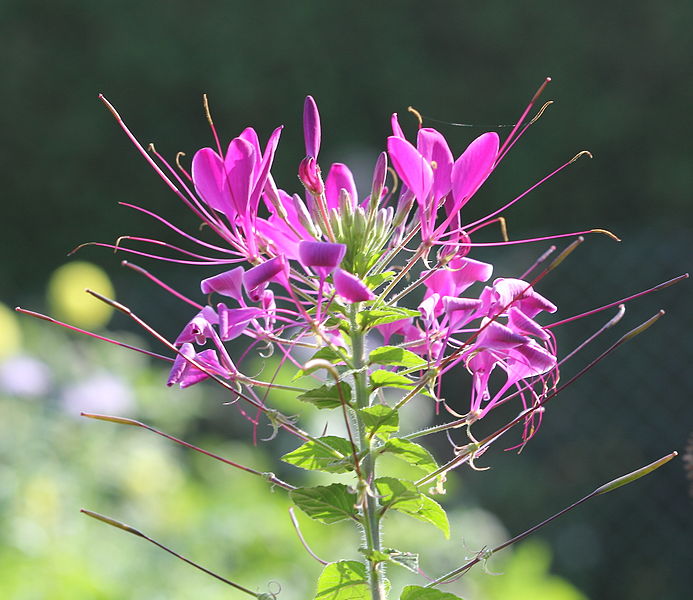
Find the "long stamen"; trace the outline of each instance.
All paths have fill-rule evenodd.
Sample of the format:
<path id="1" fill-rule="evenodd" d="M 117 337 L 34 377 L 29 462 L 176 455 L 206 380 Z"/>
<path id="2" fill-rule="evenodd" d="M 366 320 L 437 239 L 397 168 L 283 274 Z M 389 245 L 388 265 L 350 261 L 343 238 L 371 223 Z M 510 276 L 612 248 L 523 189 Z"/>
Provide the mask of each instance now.
<path id="1" fill-rule="evenodd" d="M 100 514 L 86 509 L 81 509 L 80 512 L 95 519 L 144 539 L 199 570 L 232 587 L 258 599 L 260 595 L 239 584 L 229 580 L 219 575 L 176 552 L 138 530 L 126 524 L 109 517 Z"/>
<path id="2" fill-rule="evenodd" d="M 88 331 L 63 322 L 43 314 L 33 311 L 21 308 L 16 306 L 15 310 L 20 313 L 29 316 L 43 320 L 55 325 L 58 325 L 72 331 L 86 335 L 90 337 L 116 345 L 155 358 L 169 362 L 174 362 L 171 358 L 119 341 Z"/>
<path id="3" fill-rule="evenodd" d="M 623 304 L 640 297 L 666 288 L 676 284 L 688 278 L 690 274 L 686 273 L 672 279 L 632 295 L 591 310 L 545 326 L 544 328 L 549 329 L 589 316 L 618 305 Z"/>

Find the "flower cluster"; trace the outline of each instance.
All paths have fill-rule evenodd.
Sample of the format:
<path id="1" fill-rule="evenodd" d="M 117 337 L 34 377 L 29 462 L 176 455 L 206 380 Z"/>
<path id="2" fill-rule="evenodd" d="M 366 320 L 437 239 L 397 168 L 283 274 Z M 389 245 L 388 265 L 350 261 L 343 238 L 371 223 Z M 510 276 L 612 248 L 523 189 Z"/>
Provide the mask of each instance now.
<path id="1" fill-rule="evenodd" d="M 419 374 L 427 373 L 427 388 L 452 411 L 440 396 L 440 377 L 455 368 L 465 368 L 471 375 L 470 403 L 466 415 L 469 422 L 479 419 L 504 400 L 512 387 L 527 409 L 537 403 L 557 382 L 556 342 L 551 333 L 534 319 L 541 312 L 553 313 L 557 307 L 534 290 L 530 281 L 500 277 L 473 295 L 468 288 L 491 279 L 493 265 L 467 257 L 474 246 L 470 234 L 496 220 L 498 211 L 472 223 L 464 223 L 464 207 L 485 182 L 521 131 L 502 146 L 495 132 L 481 134 L 455 159 L 444 136 L 434 128 L 419 127 L 415 146 L 406 139 L 395 113 L 392 117 L 392 135 L 376 161 L 369 194 L 359 196 L 352 171 L 341 162 L 331 165 L 324 180 L 319 163 L 321 129 L 319 113 L 312 96 L 305 101 L 303 118 L 306 154 L 297 168 L 305 194 L 292 194 L 278 187 L 270 171 L 283 128 L 275 129 L 263 149 L 254 128 L 245 128 L 223 151 L 214 128 L 217 149 L 203 148 L 194 155 L 190 173 L 165 166 L 176 178 L 175 190 L 196 214 L 225 244 L 214 244 L 181 231 L 157 215 L 159 219 L 216 256 L 205 256 L 170 246 L 188 256 L 172 259 L 189 264 L 238 265 L 201 281 L 200 290 L 210 301 L 187 323 L 175 342 L 179 350 L 167 383 L 187 387 L 212 375 L 241 383 L 245 379 L 224 344 L 241 336 L 282 348 L 285 359 L 293 360 L 291 349 L 299 341 L 338 350 L 344 346 L 349 307 L 355 304 L 368 316 L 384 342 L 421 357 Z M 409 293 L 421 285 L 426 293 L 414 311 L 400 306 Z M 427 267 L 402 291 L 396 287 L 419 261 Z M 493 370 L 505 373 L 505 381 L 491 392 L 489 388 Z M 414 242 L 413 257 L 403 265 L 397 263 L 403 250 Z M 401 365 L 389 365 L 388 370 L 408 376 L 414 372 Z M 431 251 L 436 253 L 436 265 L 428 264 Z M 120 245 L 119 249 L 156 256 Z M 163 245 L 156 240 L 140 240 Z"/>

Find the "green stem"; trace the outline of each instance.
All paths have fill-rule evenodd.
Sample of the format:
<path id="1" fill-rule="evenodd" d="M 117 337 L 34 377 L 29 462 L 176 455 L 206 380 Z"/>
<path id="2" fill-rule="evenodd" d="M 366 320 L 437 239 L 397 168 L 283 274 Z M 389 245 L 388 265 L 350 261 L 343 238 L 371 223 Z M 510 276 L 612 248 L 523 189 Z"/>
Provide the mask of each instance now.
<path id="1" fill-rule="evenodd" d="M 357 323 L 358 303 L 354 303 L 350 311 L 350 329 L 352 349 L 352 361 L 354 369 L 354 383 L 355 403 L 358 408 L 365 408 L 369 406 L 369 396 L 364 333 Z M 368 553 L 380 552 L 380 527 L 377 502 L 375 497 L 370 493 L 366 493 L 363 505 L 363 523 Z M 365 426 L 357 410 L 356 413 L 360 454 L 365 454 L 361 467 L 361 472 L 366 489 L 369 492 L 375 478 L 375 454 L 371 450 L 372 439 L 368 437 Z M 382 568 L 375 559 L 367 559 L 372 600 L 386 600 L 383 578 Z"/>

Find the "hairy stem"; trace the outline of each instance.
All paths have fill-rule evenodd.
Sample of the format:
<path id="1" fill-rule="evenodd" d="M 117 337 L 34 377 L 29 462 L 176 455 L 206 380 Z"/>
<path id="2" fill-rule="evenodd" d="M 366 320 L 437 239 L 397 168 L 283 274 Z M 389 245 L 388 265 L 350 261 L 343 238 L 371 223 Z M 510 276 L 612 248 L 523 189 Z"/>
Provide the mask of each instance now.
<path id="1" fill-rule="evenodd" d="M 359 446 L 360 454 L 365 454 L 361 467 L 362 483 L 365 496 L 362 504 L 364 516 L 363 522 L 368 553 L 380 552 L 380 528 L 377 502 L 371 490 L 375 477 L 375 458 L 371 447 L 372 441 L 367 434 L 365 426 L 357 411 L 356 418 L 358 428 Z M 352 362 L 354 369 L 354 384 L 355 403 L 358 408 L 365 408 L 369 406 L 369 399 L 367 369 L 367 359 L 365 351 L 365 336 L 357 322 L 358 302 L 351 306 L 350 317 L 350 330 L 352 346 Z M 384 589 L 382 568 L 374 558 L 367 560 L 372 600 L 386 600 L 386 594 Z"/>

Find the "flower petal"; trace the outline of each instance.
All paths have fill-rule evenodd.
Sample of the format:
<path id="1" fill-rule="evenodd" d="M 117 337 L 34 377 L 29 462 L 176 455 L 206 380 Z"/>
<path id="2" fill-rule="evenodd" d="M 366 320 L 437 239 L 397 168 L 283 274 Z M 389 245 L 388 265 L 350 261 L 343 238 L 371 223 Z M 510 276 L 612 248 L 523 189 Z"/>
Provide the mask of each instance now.
<path id="1" fill-rule="evenodd" d="M 332 273 L 341 263 L 347 249 L 345 244 L 303 240 L 298 245 L 299 260 L 303 266 L 313 269 L 323 278 Z"/>
<path id="2" fill-rule="evenodd" d="M 418 201 L 423 204 L 427 201 L 433 182 L 433 170 L 428 162 L 412 144 L 400 137 L 390 136 L 388 140 L 388 151 L 395 169 L 406 185 L 414 194 Z"/>
<path id="3" fill-rule="evenodd" d="M 231 297 L 241 302 L 242 298 L 242 291 L 244 267 L 236 267 L 236 268 L 206 279 L 202 280 L 200 285 L 202 293 L 207 295 L 214 292 Z"/>
<path id="4" fill-rule="evenodd" d="M 308 95 L 305 100 L 304 104 L 303 121 L 304 134 L 306 153 L 307 156 L 317 159 L 320 147 L 321 139 L 321 129 L 320 118 L 316 103 L 312 96 Z"/>
<path id="5" fill-rule="evenodd" d="M 339 268 L 337 268 L 334 273 L 333 277 L 335 289 L 340 296 L 351 303 L 372 300 L 375 296 L 372 291 L 368 288 L 364 282 L 354 275 Z"/>
<path id="6" fill-rule="evenodd" d="M 220 156 L 210 148 L 203 148 L 194 155 L 192 163 L 192 177 L 197 192 L 204 202 L 214 209 L 223 213 L 231 219 L 235 212 L 232 203 L 224 165 Z"/>
<path id="7" fill-rule="evenodd" d="M 245 216 L 254 182 L 253 174 L 257 158 L 253 144 L 241 138 L 234 138 L 230 143 L 225 158 L 224 163 L 234 206 L 239 214 Z"/>
<path id="8" fill-rule="evenodd" d="M 435 199 L 439 200 L 449 193 L 451 189 L 451 179 L 453 164 L 453 155 L 444 136 L 436 130 L 431 128 L 423 128 L 419 130 L 417 138 L 417 148 L 423 157 L 428 160 L 433 167 L 433 184 L 432 191 Z"/>
<path id="9" fill-rule="evenodd" d="M 455 163 L 452 169 L 452 194 L 455 202 L 453 212 L 457 211 L 469 200 L 491 173 L 498 153 L 499 145 L 499 136 L 494 132 L 490 132 L 481 135 L 473 141 Z"/>
<path id="10" fill-rule="evenodd" d="M 353 175 L 350 169 L 345 165 L 341 163 L 334 163 L 331 167 L 325 182 L 325 195 L 329 209 L 339 209 L 339 198 L 341 189 L 345 189 L 349 195 L 352 207 L 354 207 L 358 200 L 357 191 Z"/>

